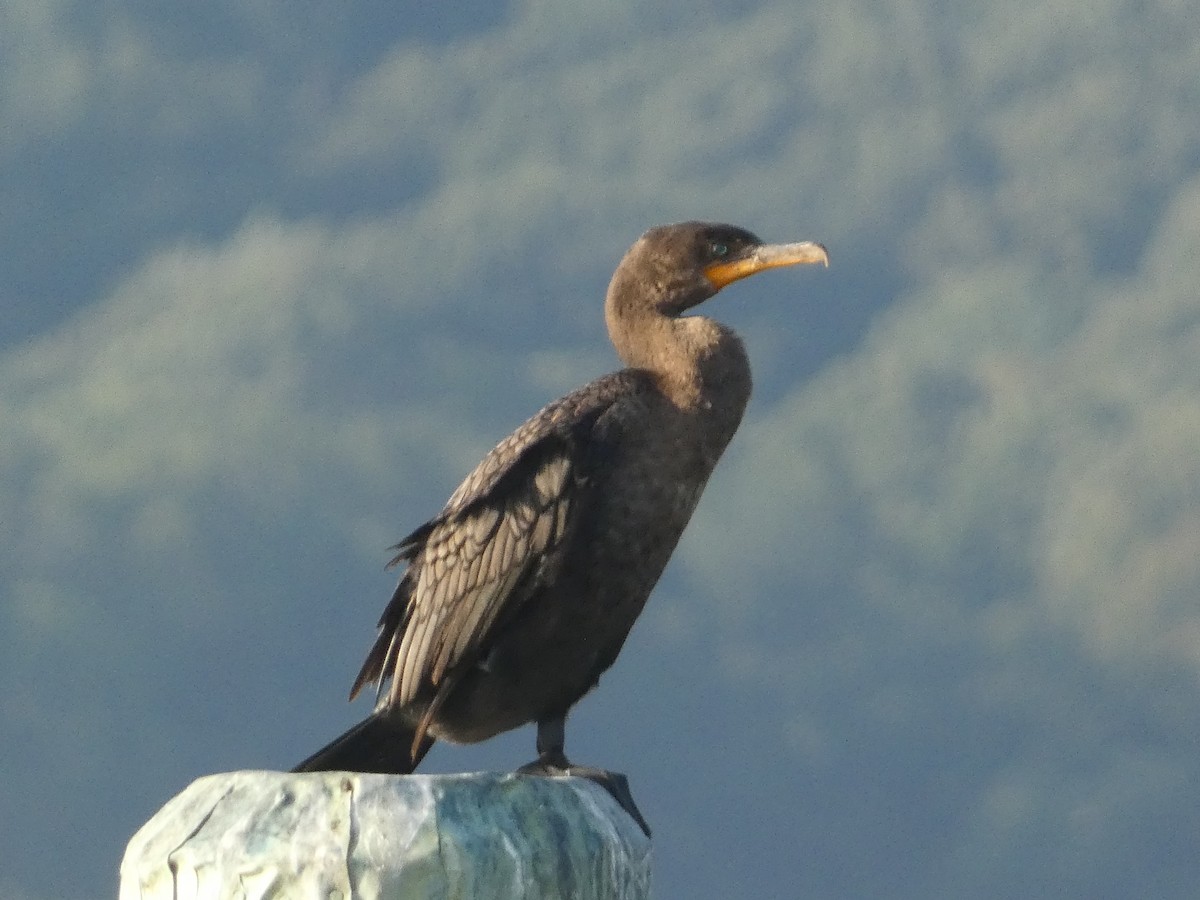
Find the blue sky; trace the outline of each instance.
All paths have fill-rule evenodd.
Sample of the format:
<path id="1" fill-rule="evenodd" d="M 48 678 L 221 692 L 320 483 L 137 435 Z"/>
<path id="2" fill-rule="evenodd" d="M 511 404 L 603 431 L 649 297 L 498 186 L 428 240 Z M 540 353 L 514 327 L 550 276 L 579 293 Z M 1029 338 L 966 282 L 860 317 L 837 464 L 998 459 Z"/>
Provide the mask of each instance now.
<path id="1" fill-rule="evenodd" d="M 571 719 L 571 756 L 626 772 L 654 831 L 660 897 L 1190 897 L 1195 885 L 1200 723 L 1200 255 L 1200 38 L 1180 3 L 928 3 L 568 3 L 362 5 L 226 2 L 191 8 L 17 0 L 0 13 L 0 384 L 0 832 L 7 847 L 0 894 L 19 900 L 111 897 L 123 843 L 152 812 L 195 777 L 219 770 L 287 767 L 367 711 L 343 702 L 392 583 L 385 548 L 433 512 L 484 451 L 542 403 L 617 364 L 603 334 L 602 291 L 622 251 L 650 224 L 694 218 L 732 221 L 773 240 L 820 239 L 831 248 L 830 270 L 771 273 L 729 289 L 706 310 L 742 331 L 756 370 L 756 397 L 671 566 L 617 665 Z M 428 770 L 511 769 L 533 755 L 528 729 L 475 748 L 437 748 Z"/>

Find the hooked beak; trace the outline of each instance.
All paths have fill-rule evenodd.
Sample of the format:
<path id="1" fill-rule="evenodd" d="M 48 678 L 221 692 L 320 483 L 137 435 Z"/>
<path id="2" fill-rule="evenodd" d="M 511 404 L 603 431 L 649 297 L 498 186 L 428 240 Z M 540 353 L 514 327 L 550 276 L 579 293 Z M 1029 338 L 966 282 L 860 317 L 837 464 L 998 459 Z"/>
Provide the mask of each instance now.
<path id="1" fill-rule="evenodd" d="M 748 248 L 744 255 L 728 260 L 723 260 L 706 266 L 703 271 L 710 283 L 718 290 L 733 282 L 768 269 L 803 264 L 819 263 L 827 267 L 829 263 L 828 253 L 823 245 L 815 242 L 795 242 L 797 243 L 759 245 Z"/>

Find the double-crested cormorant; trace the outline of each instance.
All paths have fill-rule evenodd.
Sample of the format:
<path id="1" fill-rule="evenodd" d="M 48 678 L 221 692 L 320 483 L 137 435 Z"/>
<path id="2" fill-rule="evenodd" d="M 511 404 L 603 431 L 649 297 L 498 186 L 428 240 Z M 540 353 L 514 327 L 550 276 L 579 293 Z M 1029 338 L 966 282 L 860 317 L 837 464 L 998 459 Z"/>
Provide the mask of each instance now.
<path id="1" fill-rule="evenodd" d="M 522 771 L 583 774 L 602 782 L 645 827 L 623 783 L 614 785 L 604 772 L 572 766 L 564 754 L 564 727 L 568 711 L 612 665 L 676 545 L 718 460 L 738 426 L 751 391 L 750 367 L 741 341 L 731 329 L 706 317 L 682 315 L 734 281 L 773 267 L 829 262 L 824 247 L 813 242 L 768 245 L 741 228 L 694 222 L 651 228 L 631 247 L 617 268 L 607 292 L 605 314 L 609 335 L 626 368 L 593 381 L 544 408 L 496 446 L 454 492 L 442 512 L 398 543 L 394 562 L 407 566 L 379 623 L 379 634 L 351 690 L 351 700 L 367 684 L 381 689 L 373 714 L 298 766 L 295 771 L 412 772 L 436 739 L 473 743 L 536 721 L 538 759 Z"/>

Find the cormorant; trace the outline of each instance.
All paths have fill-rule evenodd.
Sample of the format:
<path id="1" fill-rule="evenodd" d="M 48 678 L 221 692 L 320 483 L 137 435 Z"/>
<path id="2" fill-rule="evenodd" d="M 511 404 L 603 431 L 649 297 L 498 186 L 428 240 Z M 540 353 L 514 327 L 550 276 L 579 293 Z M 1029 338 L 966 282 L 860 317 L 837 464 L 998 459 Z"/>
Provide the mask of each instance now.
<path id="1" fill-rule="evenodd" d="M 393 564 L 407 564 L 349 697 L 373 683 L 380 691 L 373 714 L 296 767 L 295 771 L 412 772 L 437 738 L 460 743 L 478 742 L 530 722 L 537 722 L 537 760 L 521 771 L 549 774 L 581 774 L 603 783 L 646 829 L 620 776 L 570 764 L 563 750 L 567 712 L 611 666 L 667 563 L 721 454 L 736 431 L 751 392 L 751 374 L 743 343 L 731 329 L 707 317 L 682 315 L 736 280 L 773 267 L 829 262 L 824 247 L 813 242 L 767 245 L 747 231 L 730 225 L 690 222 L 649 229 L 625 254 L 611 281 L 604 304 L 608 334 L 626 368 L 599 378 L 544 408 L 497 445 L 454 492 L 442 512 L 396 544 Z"/>

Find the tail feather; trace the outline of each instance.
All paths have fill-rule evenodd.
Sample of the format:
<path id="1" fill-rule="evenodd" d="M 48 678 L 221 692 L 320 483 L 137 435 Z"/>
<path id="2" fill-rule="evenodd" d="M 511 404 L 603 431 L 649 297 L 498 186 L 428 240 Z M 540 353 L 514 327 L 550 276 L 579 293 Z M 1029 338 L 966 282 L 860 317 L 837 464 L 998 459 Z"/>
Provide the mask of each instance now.
<path id="1" fill-rule="evenodd" d="M 426 735 L 417 746 L 415 756 L 411 755 L 416 731 L 416 727 L 396 717 L 376 713 L 357 724 L 293 768 L 292 772 L 342 771 L 393 774 L 411 774 L 435 741 Z"/>

